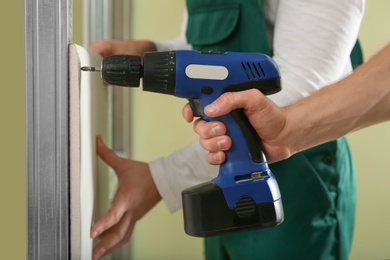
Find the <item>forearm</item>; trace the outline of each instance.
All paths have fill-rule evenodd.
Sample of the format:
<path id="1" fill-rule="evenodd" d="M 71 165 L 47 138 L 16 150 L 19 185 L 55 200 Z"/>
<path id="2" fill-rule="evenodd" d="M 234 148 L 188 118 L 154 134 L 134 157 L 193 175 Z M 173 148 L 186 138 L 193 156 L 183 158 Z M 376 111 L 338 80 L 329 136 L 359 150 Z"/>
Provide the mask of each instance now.
<path id="1" fill-rule="evenodd" d="M 292 152 L 294 153 L 327 141 L 336 139 L 349 133 L 384 121 L 390 120 L 390 45 L 387 47 L 365 64 L 356 69 L 354 73 L 340 81 L 315 93 L 311 96 L 285 108 L 288 120 L 284 135 L 291 145 Z"/>

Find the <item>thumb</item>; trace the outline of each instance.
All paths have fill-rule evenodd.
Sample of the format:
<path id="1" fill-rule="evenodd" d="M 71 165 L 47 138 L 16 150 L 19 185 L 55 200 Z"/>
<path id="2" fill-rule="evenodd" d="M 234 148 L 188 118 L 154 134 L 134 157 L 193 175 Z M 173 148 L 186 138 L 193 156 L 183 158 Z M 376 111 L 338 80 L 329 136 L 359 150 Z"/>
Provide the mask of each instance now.
<path id="1" fill-rule="evenodd" d="M 223 94 L 217 99 L 212 103 L 205 107 L 204 112 L 207 116 L 211 117 L 215 117 L 225 115 L 236 109 L 243 108 L 245 109 L 252 103 L 254 96 L 258 95 L 259 90 L 255 89 L 248 90 L 237 92 L 227 92 Z"/>

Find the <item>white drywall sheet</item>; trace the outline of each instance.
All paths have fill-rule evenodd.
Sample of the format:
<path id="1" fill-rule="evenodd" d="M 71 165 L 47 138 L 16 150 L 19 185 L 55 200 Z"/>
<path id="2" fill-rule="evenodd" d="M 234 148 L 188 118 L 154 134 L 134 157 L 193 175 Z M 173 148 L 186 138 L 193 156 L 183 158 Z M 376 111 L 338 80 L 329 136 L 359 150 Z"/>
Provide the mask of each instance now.
<path id="1" fill-rule="evenodd" d="M 108 88 L 102 84 L 100 73 L 81 72 L 81 66 L 100 65 L 101 61 L 101 57 L 95 54 L 90 53 L 85 49 L 75 44 L 69 44 L 69 103 L 70 110 L 69 114 L 70 126 L 70 181 L 71 213 L 70 225 L 71 227 L 71 259 L 76 260 L 87 260 L 92 259 L 93 240 L 90 237 L 90 229 L 93 223 L 96 219 L 97 206 L 97 182 L 103 180 L 108 173 L 107 167 L 97 159 L 95 143 L 96 135 L 101 134 L 106 143 L 109 142 L 108 137 L 108 97 Z"/>

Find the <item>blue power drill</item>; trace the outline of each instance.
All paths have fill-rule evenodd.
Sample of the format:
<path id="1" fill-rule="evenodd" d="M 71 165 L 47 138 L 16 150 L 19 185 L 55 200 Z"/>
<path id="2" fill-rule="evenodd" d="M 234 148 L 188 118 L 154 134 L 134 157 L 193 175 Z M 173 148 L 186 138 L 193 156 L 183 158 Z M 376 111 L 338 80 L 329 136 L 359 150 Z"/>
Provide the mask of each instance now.
<path id="1" fill-rule="evenodd" d="M 188 235 L 204 237 L 240 231 L 276 226 L 283 222 L 284 215 L 280 192 L 275 178 L 268 166 L 262 147 L 260 139 L 241 109 L 234 110 L 227 115 L 216 118 L 209 118 L 203 114 L 204 107 L 211 103 L 225 92 L 232 92 L 250 89 L 257 89 L 266 95 L 273 94 L 281 90 L 281 80 L 277 66 L 273 60 L 266 55 L 258 53 L 175 51 L 166 52 L 149 52 L 144 54 L 143 64 L 139 56 L 127 55 L 114 55 L 103 59 L 102 68 L 90 67 L 82 67 L 84 71 L 101 71 L 103 80 L 108 84 L 120 86 L 137 87 L 141 84 L 139 79 L 143 78 L 143 90 L 153 92 L 172 95 L 188 99 L 195 116 L 203 117 L 207 121 L 219 120 L 227 126 L 227 134 L 232 138 L 232 148 L 226 152 L 226 160 L 220 167 L 218 176 L 211 181 L 183 190 L 182 197 L 185 230 Z"/>

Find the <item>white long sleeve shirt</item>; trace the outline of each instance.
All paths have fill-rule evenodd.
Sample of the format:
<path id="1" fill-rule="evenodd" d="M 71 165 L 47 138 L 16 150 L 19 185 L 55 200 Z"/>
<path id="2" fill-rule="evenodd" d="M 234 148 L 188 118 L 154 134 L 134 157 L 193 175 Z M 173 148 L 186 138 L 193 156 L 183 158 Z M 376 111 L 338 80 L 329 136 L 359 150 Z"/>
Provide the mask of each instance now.
<path id="1" fill-rule="evenodd" d="M 265 0 L 264 9 L 267 25 L 267 33 L 270 46 L 273 46 L 273 58 L 278 65 L 282 79 L 283 91 L 268 97 L 279 106 L 289 105 L 350 73 L 352 69 L 350 58 L 350 54 L 358 35 L 359 28 L 364 12 L 364 0 L 342 0 L 338 1 L 320 0 Z M 173 212 L 181 208 L 181 190 L 212 179 L 218 174 L 218 166 L 210 166 L 206 159 L 206 153 L 197 141 L 167 157 L 158 159 L 150 162 L 150 169 L 158 190 L 169 210 Z M 186 12 L 183 19 L 181 36 L 173 40 L 164 42 L 155 42 L 159 51 L 183 49 L 191 49 L 191 45 L 186 42 L 185 32 L 188 16 Z"/>

